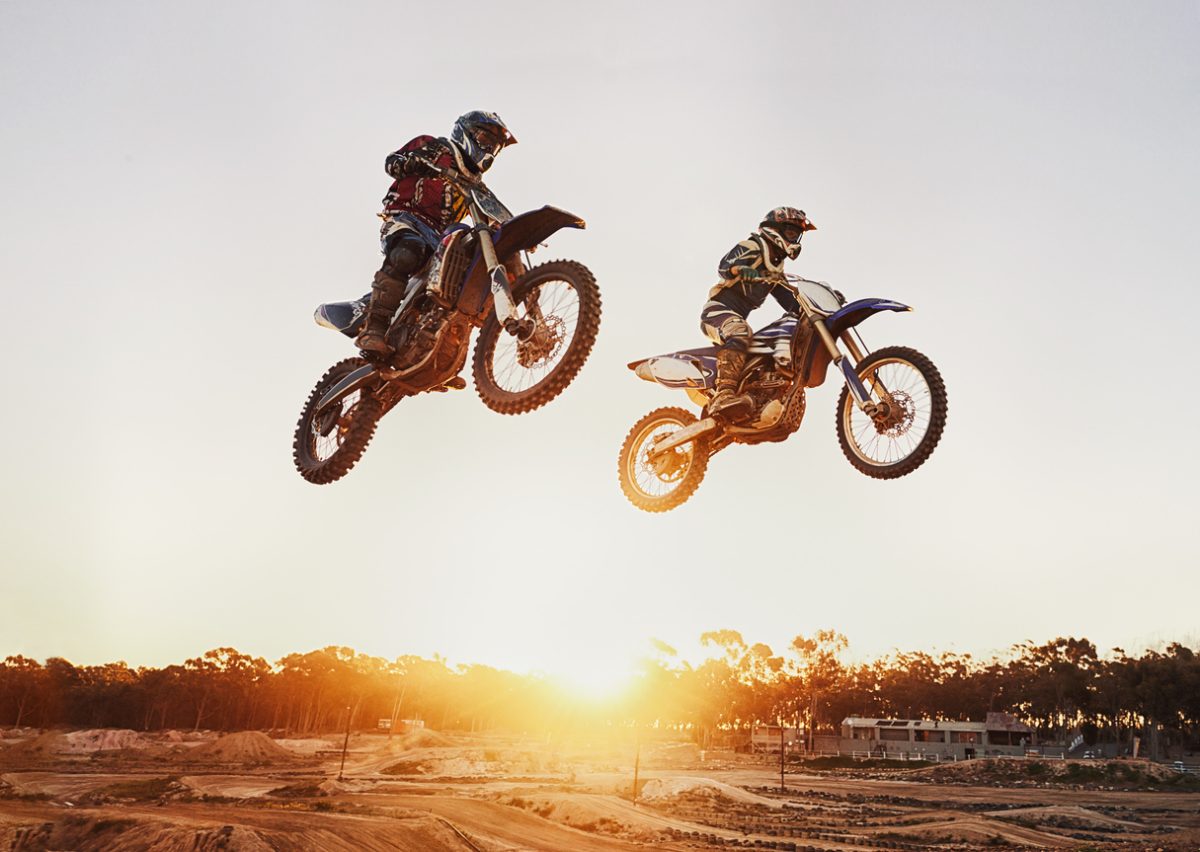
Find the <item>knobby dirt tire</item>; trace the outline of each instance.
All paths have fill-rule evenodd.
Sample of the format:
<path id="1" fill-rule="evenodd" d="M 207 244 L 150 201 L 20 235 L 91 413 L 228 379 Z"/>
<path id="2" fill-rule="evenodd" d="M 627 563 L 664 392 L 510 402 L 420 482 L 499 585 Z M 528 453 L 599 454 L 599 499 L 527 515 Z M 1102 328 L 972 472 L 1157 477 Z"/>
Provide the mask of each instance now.
<path id="1" fill-rule="evenodd" d="M 575 261 L 555 260 L 531 268 L 520 277 L 513 288 L 514 302 L 520 306 L 531 287 L 547 281 L 567 282 L 579 296 L 579 314 L 575 332 L 561 360 L 545 377 L 529 388 L 519 391 L 510 391 L 499 387 L 494 375 L 494 354 L 500 335 L 505 333 L 494 313 L 488 317 L 480 331 L 474 350 L 473 373 L 477 393 L 487 407 L 501 414 L 520 414 L 539 408 L 557 397 L 574 379 L 590 354 L 598 332 L 601 312 L 600 292 L 593 275 L 585 266 Z"/>
<path id="2" fill-rule="evenodd" d="M 304 479 L 315 484 L 327 484 L 338 480 L 351 470 L 361 457 L 373 435 L 378 421 L 384 412 L 382 403 L 363 391 L 358 402 L 347 412 L 343 412 L 334 430 L 341 430 L 341 438 L 336 450 L 327 458 L 321 459 L 314 455 L 314 444 L 318 440 L 313 421 L 316 405 L 330 387 L 351 372 L 368 363 L 362 358 L 355 357 L 342 360 L 327 370 L 308 397 L 298 422 L 293 445 L 293 457 L 296 468 Z"/>
<path id="3" fill-rule="evenodd" d="M 941 438 L 948 415 L 948 403 L 945 385 L 938 369 L 928 357 L 910 347 L 894 346 L 883 348 L 871 353 L 857 365 L 856 371 L 861 378 L 869 372 L 872 366 L 882 361 L 897 360 L 910 366 L 920 374 L 930 392 L 929 423 L 917 446 L 902 458 L 891 464 L 874 464 L 856 454 L 846 434 L 847 407 L 855 405 L 848 388 L 844 385 L 839 397 L 836 418 L 837 435 L 844 455 L 853 467 L 867 476 L 878 479 L 895 479 L 911 473 L 923 464 L 933 452 Z"/>
<path id="4" fill-rule="evenodd" d="M 644 511 L 655 513 L 668 511 L 686 502 L 703 481 L 707 467 L 709 456 L 707 442 L 702 438 L 691 441 L 692 453 L 688 466 L 677 486 L 665 494 L 653 495 L 639 487 L 636 480 L 636 468 L 639 463 L 641 446 L 651 437 L 654 423 L 678 423 L 681 429 L 696 422 L 697 418 L 688 410 L 676 407 L 664 407 L 652 411 L 635 423 L 623 442 L 618 459 L 618 471 L 621 488 L 628 500 L 636 507 Z"/>

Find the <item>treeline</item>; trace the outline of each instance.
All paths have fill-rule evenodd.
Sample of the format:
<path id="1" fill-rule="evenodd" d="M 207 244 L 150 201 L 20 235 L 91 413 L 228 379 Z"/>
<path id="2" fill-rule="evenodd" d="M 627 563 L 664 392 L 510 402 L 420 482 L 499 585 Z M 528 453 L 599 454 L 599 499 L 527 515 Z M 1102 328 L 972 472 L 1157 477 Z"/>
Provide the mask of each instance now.
<path id="1" fill-rule="evenodd" d="M 701 638 L 714 654 L 696 667 L 678 660 L 674 650 L 659 641 L 627 689 L 602 701 L 580 698 L 550 678 L 412 656 L 388 660 L 336 646 L 287 656 L 273 664 L 225 647 L 165 668 L 132 668 L 123 662 L 80 667 L 58 657 L 41 662 L 11 655 L 0 666 L 0 726 L 245 730 L 256 729 L 304 734 L 376 727 L 379 719 L 420 719 L 441 730 L 503 730 L 551 735 L 588 729 L 598 725 L 642 725 L 680 730 L 707 744 L 715 734 L 778 721 L 833 733 L 846 716 L 981 720 L 988 711 L 1006 711 L 1035 727 L 1043 738 L 1062 741 L 1077 730 L 1087 738 L 1126 741 L 1138 734 L 1164 746 L 1196 744 L 1200 730 L 1200 657 L 1179 643 L 1134 657 L 1117 648 L 1102 658 L 1091 641 L 1071 638 L 1014 645 L 1004 657 L 978 660 L 967 654 L 898 653 L 866 663 L 845 664 L 846 638 L 831 630 L 797 638 L 779 655 L 764 643 L 749 644 L 734 630 L 704 633 Z"/>

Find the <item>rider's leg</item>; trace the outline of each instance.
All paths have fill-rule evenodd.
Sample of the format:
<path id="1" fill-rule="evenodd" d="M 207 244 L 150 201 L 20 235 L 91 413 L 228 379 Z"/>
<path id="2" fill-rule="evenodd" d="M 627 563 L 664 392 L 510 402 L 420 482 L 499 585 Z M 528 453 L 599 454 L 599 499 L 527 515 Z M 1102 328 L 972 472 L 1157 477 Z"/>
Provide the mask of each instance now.
<path id="1" fill-rule="evenodd" d="M 714 384 L 716 392 L 708 407 L 709 414 L 722 413 L 734 419 L 748 415 L 753 407 L 753 400 L 746 394 L 737 394 L 738 384 L 747 359 L 749 345 L 752 339 L 752 332 L 743 316 L 719 302 L 710 301 L 701 314 L 702 328 L 709 337 L 722 344 L 717 355 L 717 373 Z"/>
<path id="2" fill-rule="evenodd" d="M 717 374 L 714 382 L 716 393 L 708 406 L 709 414 L 722 413 L 734 419 L 750 414 L 753 408 L 753 401 L 749 395 L 737 393 L 738 384 L 747 359 L 748 338 L 733 337 L 718 350 L 717 359 Z"/>
<path id="3" fill-rule="evenodd" d="M 390 241 L 383 265 L 375 275 L 369 304 L 366 311 L 365 326 L 356 341 L 361 350 L 386 355 L 392 350 L 384 338 L 393 315 L 403 299 L 409 276 L 419 271 L 428 260 L 431 248 L 414 233 L 409 231 L 402 231 Z"/>

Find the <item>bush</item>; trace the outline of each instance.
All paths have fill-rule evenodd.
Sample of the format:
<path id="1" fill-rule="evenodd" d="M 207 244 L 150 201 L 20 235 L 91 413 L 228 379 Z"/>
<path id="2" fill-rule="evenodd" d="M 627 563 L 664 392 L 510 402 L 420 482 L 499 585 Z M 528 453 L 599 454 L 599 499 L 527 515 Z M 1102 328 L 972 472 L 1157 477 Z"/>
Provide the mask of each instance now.
<path id="1" fill-rule="evenodd" d="M 169 777 L 123 781 L 104 786 L 95 791 L 96 794 L 117 798 L 141 800 L 157 799 L 171 790 L 179 781 L 178 775 Z"/>

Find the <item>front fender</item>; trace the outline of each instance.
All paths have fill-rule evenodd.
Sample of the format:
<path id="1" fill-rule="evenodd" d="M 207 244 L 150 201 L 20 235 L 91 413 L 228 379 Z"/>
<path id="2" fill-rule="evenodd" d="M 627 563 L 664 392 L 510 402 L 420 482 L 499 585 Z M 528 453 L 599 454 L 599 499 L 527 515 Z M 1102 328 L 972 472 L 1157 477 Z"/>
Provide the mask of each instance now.
<path id="1" fill-rule="evenodd" d="M 497 256 L 501 263 L 521 251 L 532 249 L 556 232 L 566 227 L 585 228 L 587 224 L 580 217 L 561 209 L 548 205 L 536 210 L 530 211 L 515 217 L 503 225 L 493 236 Z M 481 255 L 477 253 L 465 278 L 457 304 L 459 310 L 480 321 L 488 311 L 491 294 L 489 274 Z"/>
<path id="2" fill-rule="evenodd" d="M 884 311 L 906 312 L 913 309 L 909 306 L 892 300 L 872 298 L 857 300 L 846 305 L 825 319 L 825 323 L 832 336 L 836 338 L 845 331 L 856 326 L 874 314 Z"/>
<path id="3" fill-rule="evenodd" d="M 356 369 L 344 377 L 326 392 L 316 406 L 315 412 L 320 412 L 354 391 L 376 383 L 378 377 L 376 368 L 370 363 Z"/>

